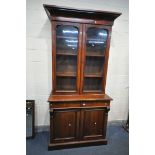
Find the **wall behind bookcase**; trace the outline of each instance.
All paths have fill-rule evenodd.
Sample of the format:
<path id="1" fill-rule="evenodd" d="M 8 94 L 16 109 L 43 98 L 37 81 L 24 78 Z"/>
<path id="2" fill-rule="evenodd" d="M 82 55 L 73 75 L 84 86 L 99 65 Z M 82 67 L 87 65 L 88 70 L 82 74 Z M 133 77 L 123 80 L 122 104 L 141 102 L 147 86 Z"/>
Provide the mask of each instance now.
<path id="1" fill-rule="evenodd" d="M 27 33 L 26 38 L 27 42 L 26 59 L 27 64 L 26 73 L 27 79 L 26 83 L 27 87 L 26 93 L 27 99 L 34 99 L 36 102 L 36 108 L 35 112 L 36 120 L 36 126 L 44 126 L 49 125 L 48 99 L 52 86 L 51 80 L 52 78 L 52 70 L 51 61 L 52 63 L 51 54 L 51 40 L 50 23 L 44 10 L 42 4 L 46 3 L 56 5 L 62 6 L 75 7 L 83 9 L 94 9 L 110 11 L 122 12 L 122 16 L 117 19 L 114 24 L 113 29 L 111 41 L 110 54 L 107 79 L 106 93 L 114 99 L 111 104 L 111 109 L 109 113 L 109 121 L 115 121 L 124 120 L 127 118 L 128 110 L 128 74 L 128 54 L 129 50 L 128 41 L 128 26 L 129 22 L 128 11 L 128 0 L 94 0 L 77 0 L 79 1 L 69 0 L 68 1 L 62 0 L 27 0 L 27 11 L 26 15 L 27 21 Z"/>

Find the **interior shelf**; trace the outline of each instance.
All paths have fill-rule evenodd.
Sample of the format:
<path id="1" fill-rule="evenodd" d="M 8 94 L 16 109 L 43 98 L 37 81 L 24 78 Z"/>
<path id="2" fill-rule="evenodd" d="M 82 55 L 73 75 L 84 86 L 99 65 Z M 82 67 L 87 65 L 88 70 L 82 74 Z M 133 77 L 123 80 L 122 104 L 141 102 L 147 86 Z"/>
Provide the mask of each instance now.
<path id="1" fill-rule="evenodd" d="M 55 54 L 59 55 L 70 56 L 77 56 L 77 53 L 69 52 L 61 51 L 63 52 L 58 52 Z"/>
<path id="2" fill-rule="evenodd" d="M 60 93 L 64 92 L 68 92 L 73 93 L 78 91 L 75 90 L 56 90 L 56 92 L 62 92 Z"/>
<path id="3" fill-rule="evenodd" d="M 103 38 L 87 38 L 87 41 L 103 41 Z"/>
<path id="4" fill-rule="evenodd" d="M 85 74 L 84 77 L 91 77 L 89 78 L 94 77 L 103 77 L 103 75 L 101 74 L 96 74 L 92 73 L 94 74 Z"/>
<path id="5" fill-rule="evenodd" d="M 71 72 L 59 73 L 61 72 L 58 73 L 57 71 L 56 76 L 65 77 L 76 77 L 76 71 L 75 73 Z"/>
<path id="6" fill-rule="evenodd" d="M 92 92 L 97 92 L 95 93 L 99 92 L 99 93 L 103 91 L 101 90 L 83 90 L 83 92 L 87 93 Z"/>
<path id="7" fill-rule="evenodd" d="M 106 55 L 96 54 L 86 54 L 86 57 L 104 57 Z"/>
<path id="8" fill-rule="evenodd" d="M 74 39 L 78 40 L 77 37 L 64 36 L 58 36 L 57 34 L 56 38 L 65 39 Z"/>

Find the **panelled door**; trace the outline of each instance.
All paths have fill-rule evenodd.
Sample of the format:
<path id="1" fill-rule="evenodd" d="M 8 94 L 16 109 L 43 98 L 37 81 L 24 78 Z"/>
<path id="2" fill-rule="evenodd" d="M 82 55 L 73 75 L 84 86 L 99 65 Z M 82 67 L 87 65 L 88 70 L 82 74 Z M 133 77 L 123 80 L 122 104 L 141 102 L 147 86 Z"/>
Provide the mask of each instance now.
<path id="1" fill-rule="evenodd" d="M 79 127 L 80 115 L 80 110 L 76 109 L 64 109 L 62 110 L 54 110 L 53 114 L 50 120 L 51 120 L 51 142 L 56 142 L 54 143 L 61 142 L 74 141 L 78 140 Z"/>
<path id="2" fill-rule="evenodd" d="M 106 111 L 103 109 L 99 109 L 100 108 L 96 109 L 85 109 L 81 110 L 81 115 L 82 119 L 81 126 L 81 139 L 84 140 L 102 139 L 104 139 L 106 135 L 106 130 L 107 118 Z"/>
<path id="3" fill-rule="evenodd" d="M 107 116 L 106 110 L 103 108 L 83 108 L 81 109 L 72 109 L 54 110 L 53 115 L 52 113 L 50 121 L 51 127 L 51 142 L 56 143 L 73 141 L 84 140 L 103 139 L 105 139 L 106 134 Z"/>

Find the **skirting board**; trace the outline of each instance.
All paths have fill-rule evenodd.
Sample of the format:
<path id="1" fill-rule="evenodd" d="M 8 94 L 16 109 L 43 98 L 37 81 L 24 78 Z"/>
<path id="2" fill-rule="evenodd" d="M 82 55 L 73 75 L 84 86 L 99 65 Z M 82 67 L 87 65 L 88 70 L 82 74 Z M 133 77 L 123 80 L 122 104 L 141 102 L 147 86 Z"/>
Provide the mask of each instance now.
<path id="1" fill-rule="evenodd" d="M 123 122 L 126 122 L 126 120 L 117 120 L 115 121 L 109 121 L 107 125 L 110 126 L 121 126 L 125 123 Z M 42 132 L 49 131 L 50 128 L 47 124 L 46 126 L 42 125 L 43 126 L 35 126 L 35 132 L 37 133 L 38 132 Z"/>

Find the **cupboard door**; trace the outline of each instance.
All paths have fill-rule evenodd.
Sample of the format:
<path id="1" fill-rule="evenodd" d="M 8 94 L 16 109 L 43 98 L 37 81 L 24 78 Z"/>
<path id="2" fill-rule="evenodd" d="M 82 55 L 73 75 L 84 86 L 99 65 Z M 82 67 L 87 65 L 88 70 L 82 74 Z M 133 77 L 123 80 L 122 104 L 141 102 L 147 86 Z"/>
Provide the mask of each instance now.
<path id="1" fill-rule="evenodd" d="M 58 143 L 56 142 L 61 142 L 72 141 L 77 140 L 78 136 L 79 124 L 79 116 L 80 112 L 77 110 L 69 110 L 65 109 L 67 110 L 54 110 L 53 114 L 51 114 L 51 142 Z"/>
<path id="2" fill-rule="evenodd" d="M 105 138 L 106 130 L 107 118 L 107 114 L 105 110 L 103 109 L 84 109 L 81 111 L 82 115 L 81 113 L 83 120 L 81 125 L 82 131 L 81 130 L 82 134 L 82 139 L 84 140 L 99 139 L 103 139 Z"/>
<path id="3" fill-rule="evenodd" d="M 84 42 L 83 43 L 83 66 L 82 68 L 83 72 L 82 79 L 82 83 L 83 89 L 82 87 L 83 92 L 101 92 L 105 91 L 103 89 L 105 74 L 104 75 L 105 65 L 105 61 L 107 61 L 107 57 L 106 56 L 108 51 L 109 33 L 109 27 L 98 25 L 89 25 L 85 24 L 84 27 L 83 33 L 84 33 L 83 38 Z"/>
<path id="4" fill-rule="evenodd" d="M 55 73 L 54 72 L 53 78 L 54 92 L 62 93 L 71 92 L 78 92 L 79 88 L 78 83 L 79 83 L 79 79 L 78 77 L 80 73 L 80 66 L 79 68 L 80 63 L 78 62 L 80 59 L 80 53 L 79 55 L 80 50 L 81 38 L 80 40 L 81 35 L 80 30 L 81 32 L 80 24 L 65 22 L 53 22 L 54 30 L 52 31 L 53 33 L 53 41 L 55 40 L 56 45 L 53 45 L 54 50 L 53 51 L 53 57 L 55 57 L 55 59 L 56 63 L 53 62 L 54 69 Z"/>

